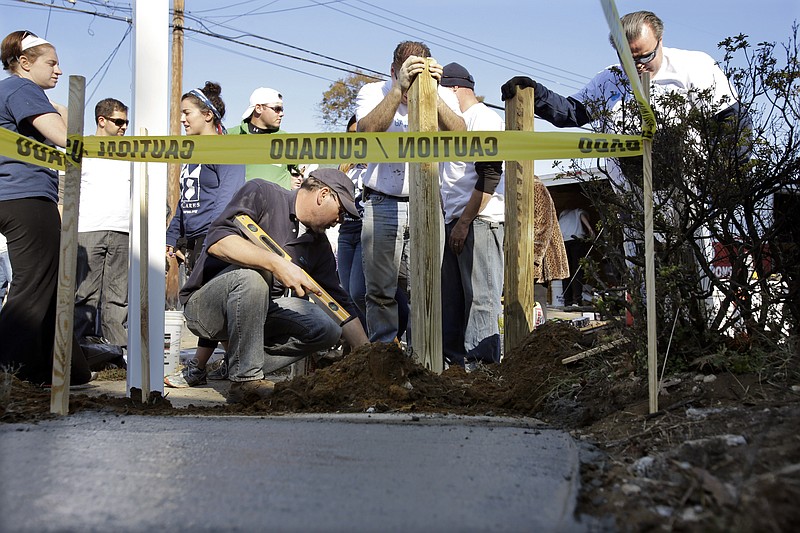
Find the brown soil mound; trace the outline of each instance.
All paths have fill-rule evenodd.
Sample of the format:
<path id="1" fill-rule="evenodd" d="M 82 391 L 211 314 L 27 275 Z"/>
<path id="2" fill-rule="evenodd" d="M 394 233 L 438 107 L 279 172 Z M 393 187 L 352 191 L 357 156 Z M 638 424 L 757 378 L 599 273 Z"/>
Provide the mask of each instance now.
<path id="1" fill-rule="evenodd" d="M 368 410 L 379 412 L 421 412 L 461 414 L 534 415 L 540 412 L 543 401 L 571 372 L 562 364 L 560 359 L 583 350 L 595 340 L 593 335 L 585 335 L 567 323 L 549 322 L 532 333 L 521 346 L 507 355 L 501 365 L 482 366 L 469 374 L 459 367 L 453 367 L 438 375 L 422 367 L 395 345 L 378 343 L 361 347 L 330 366 L 276 385 L 274 397 L 248 406 L 223 405 L 211 408 L 191 407 L 172 414 L 254 414 L 297 412 L 364 412 Z M 168 399 L 155 395 L 144 405 L 135 392 L 131 398 L 91 397 L 74 390 L 70 396 L 70 412 L 105 409 L 125 413 L 169 415 L 174 410 Z M 0 420 L 11 422 L 48 418 L 50 392 L 14 379 L 11 394 L 5 405 L 0 405 Z M 118 373 L 112 379 L 124 379 L 124 373 Z"/>

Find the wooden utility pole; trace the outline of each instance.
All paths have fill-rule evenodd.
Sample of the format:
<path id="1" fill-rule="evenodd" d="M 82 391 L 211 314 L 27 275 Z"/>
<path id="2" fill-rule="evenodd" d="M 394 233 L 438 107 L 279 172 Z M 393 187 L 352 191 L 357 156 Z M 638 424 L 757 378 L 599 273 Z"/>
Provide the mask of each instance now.
<path id="1" fill-rule="evenodd" d="M 184 0 L 173 0 L 172 39 L 170 118 L 170 136 L 177 136 L 181 135 L 180 110 L 180 100 L 182 93 L 183 54 L 184 29 Z M 175 215 L 180 193 L 180 164 L 173 163 L 168 165 L 167 193 L 167 203 L 168 209 L 166 223 L 168 227 L 171 218 Z M 175 256 L 168 258 L 166 306 L 169 309 L 177 309 L 179 284 L 178 277 L 178 264 Z"/>
<path id="2" fill-rule="evenodd" d="M 504 293 L 504 353 L 509 353 L 511 349 L 519 345 L 535 327 L 534 306 L 534 243 L 535 239 L 534 222 L 534 202 L 535 186 L 533 161 L 507 161 L 505 168 L 505 222 L 504 251 L 505 258 Z M 506 101 L 506 130 L 515 131 L 534 131 L 534 88 L 518 89 L 515 96 Z"/>
<path id="3" fill-rule="evenodd" d="M 50 412 L 55 414 L 66 415 L 69 410 L 69 392 L 74 330 L 74 309 L 76 278 L 78 222 L 82 159 L 85 95 L 85 77 L 73 75 L 69 77 L 68 118 L 67 128 L 68 142 L 65 174 L 58 277 L 54 350 Z"/>
<path id="4" fill-rule="evenodd" d="M 412 345 L 414 355 L 421 364 L 431 371 L 438 373 L 443 372 L 441 286 L 441 256 L 442 246 L 440 238 L 441 213 L 439 195 L 439 180 L 438 163 L 409 163 L 409 197 L 410 239 L 413 252 L 410 256 Z M 418 75 L 408 92 L 408 116 L 410 132 L 438 132 L 437 85 L 427 66 L 425 71 Z"/>

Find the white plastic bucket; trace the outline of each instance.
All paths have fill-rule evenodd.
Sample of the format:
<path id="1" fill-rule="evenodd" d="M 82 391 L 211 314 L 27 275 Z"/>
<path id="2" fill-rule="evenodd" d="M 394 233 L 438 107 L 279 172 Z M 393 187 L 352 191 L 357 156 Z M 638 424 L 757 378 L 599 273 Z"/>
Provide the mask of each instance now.
<path id="1" fill-rule="evenodd" d="M 164 374 L 165 376 L 176 371 L 180 361 L 181 335 L 184 322 L 184 317 L 182 311 L 165 311 L 164 357 Z"/>
<path id="2" fill-rule="evenodd" d="M 563 288 L 563 280 L 551 280 L 551 300 L 550 305 L 557 307 L 564 307 Z"/>

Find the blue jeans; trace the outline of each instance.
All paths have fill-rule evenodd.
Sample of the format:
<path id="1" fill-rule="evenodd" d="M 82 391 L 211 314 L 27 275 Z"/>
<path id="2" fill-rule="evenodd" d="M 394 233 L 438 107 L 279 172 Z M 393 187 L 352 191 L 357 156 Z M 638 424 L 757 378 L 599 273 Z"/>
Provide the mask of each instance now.
<path id="1" fill-rule="evenodd" d="M 259 272 L 251 269 L 229 267 L 191 295 L 184 309 L 188 328 L 199 337 L 219 341 L 228 340 L 229 376 L 230 381 L 247 381 L 263 379 L 265 374 L 286 366 L 315 352 L 335 346 L 341 335 L 341 329 L 325 312 L 312 302 L 294 297 L 271 298 L 270 285 Z"/>
<path id="2" fill-rule="evenodd" d="M 366 314 L 366 289 L 363 265 L 363 257 L 360 233 L 340 233 L 338 242 L 337 261 L 340 279 L 342 286 L 356 305 L 359 313 L 358 317 L 365 331 L 367 331 Z M 402 338 L 407 328 L 410 313 L 408 297 L 399 282 L 395 295 L 398 306 L 398 321 L 397 335 L 398 339 Z"/>
<path id="3" fill-rule="evenodd" d="M 366 314 L 369 338 L 371 342 L 392 342 L 398 334 L 399 308 L 396 296 L 398 285 L 398 277 L 404 250 L 408 245 L 407 235 L 408 223 L 408 202 L 370 191 L 364 191 L 364 211 L 361 237 L 366 291 Z"/>
<path id="4" fill-rule="evenodd" d="M 502 312 L 501 300 L 503 285 L 504 259 L 503 254 L 504 224 L 492 223 L 476 218 L 472 223 L 461 254 L 455 255 L 447 245 L 455 221 L 446 225 L 441 280 L 442 295 L 443 351 L 445 359 L 451 365 L 464 365 L 465 360 L 492 363 L 499 363 L 501 351 L 498 319 Z"/>
<path id="5" fill-rule="evenodd" d="M 359 319 L 366 331 L 366 304 L 365 300 L 366 294 L 362 257 L 361 236 L 360 232 L 344 232 L 340 229 L 337 252 L 337 264 L 341 286 L 348 294 L 358 309 L 359 313 Z"/>

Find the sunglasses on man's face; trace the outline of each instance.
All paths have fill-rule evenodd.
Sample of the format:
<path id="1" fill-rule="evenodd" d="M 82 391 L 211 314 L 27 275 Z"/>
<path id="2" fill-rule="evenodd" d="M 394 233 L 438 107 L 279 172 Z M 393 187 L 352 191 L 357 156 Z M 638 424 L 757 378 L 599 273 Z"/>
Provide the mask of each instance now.
<path id="1" fill-rule="evenodd" d="M 656 56 L 658 50 L 660 46 L 661 41 L 659 40 L 654 50 L 647 54 L 640 56 L 634 56 L 633 58 L 634 62 L 638 64 L 643 65 L 650 63 Z"/>
<path id="2" fill-rule="evenodd" d="M 129 120 L 120 118 L 112 118 L 103 116 L 106 120 L 111 122 L 120 128 L 129 124 Z"/>

